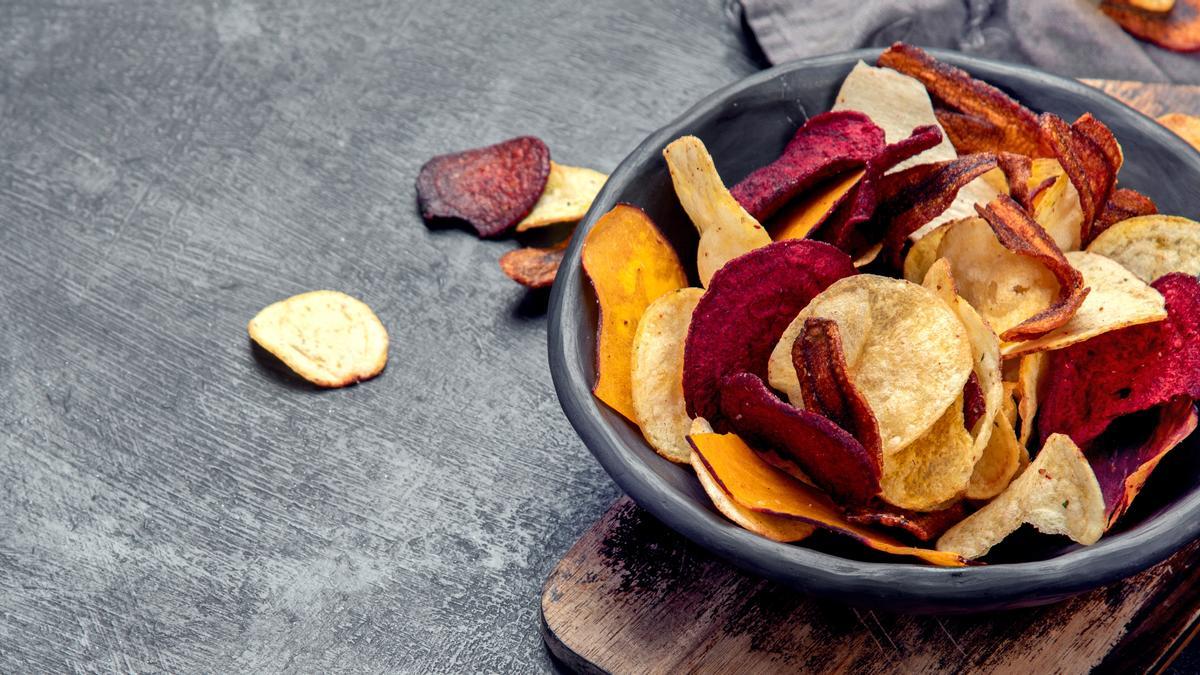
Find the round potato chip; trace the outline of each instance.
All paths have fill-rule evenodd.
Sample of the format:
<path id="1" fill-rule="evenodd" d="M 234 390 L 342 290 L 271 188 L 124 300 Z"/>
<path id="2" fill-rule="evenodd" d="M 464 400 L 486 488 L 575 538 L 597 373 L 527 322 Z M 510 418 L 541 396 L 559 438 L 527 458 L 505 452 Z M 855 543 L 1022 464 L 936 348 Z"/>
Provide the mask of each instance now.
<path id="1" fill-rule="evenodd" d="M 342 387 L 372 378 L 383 370 L 387 360 L 388 336 L 385 328 L 369 307 L 359 300 L 341 292 L 329 290 L 319 290 L 300 294 L 272 304 L 262 310 L 249 322 L 248 333 L 253 340 L 306 380 L 321 387 L 333 388 Z"/>
<path id="2" fill-rule="evenodd" d="M 878 419 L 883 454 L 895 453 L 925 434 L 960 395 L 972 369 L 971 347 L 963 324 L 933 292 L 907 281 L 866 274 L 840 279 L 814 298 L 784 332 L 769 359 L 768 378 L 771 385 L 786 394 L 794 406 L 803 407 L 803 395 L 792 358 L 792 347 L 808 317 L 830 318 L 838 324 L 850 378 Z"/>
<path id="3" fill-rule="evenodd" d="M 915 511 L 934 511 L 943 509 L 962 496 L 970 481 L 980 453 L 973 452 L 973 438 L 964 425 L 963 400 L 961 394 L 928 431 L 914 442 L 883 458 L 880 497 L 894 506 Z"/>
<path id="4" fill-rule="evenodd" d="M 992 429 L 986 448 L 974 467 L 965 495 L 968 499 L 979 500 L 990 499 L 1001 493 L 1009 484 L 1018 471 L 1021 461 L 1020 457 L 1021 447 L 1008 417 L 1002 413 L 992 419 Z"/>
<path id="5" fill-rule="evenodd" d="M 648 443 L 664 458 L 680 463 L 689 463 L 692 449 L 685 438 L 693 421 L 687 414 L 683 391 L 683 357 L 686 338 L 693 311 L 704 291 L 698 288 L 683 288 L 663 295 L 650 304 L 640 319 L 633 342 L 631 381 L 634 417 Z"/>
<path id="6" fill-rule="evenodd" d="M 1167 274 L 1174 272 L 1182 272 L 1192 275 L 1200 275 L 1200 223 L 1181 217 L 1158 214 L 1131 218 L 1117 223 L 1100 234 L 1088 247 L 1087 251 L 1107 257 L 1119 263 L 1146 283 L 1150 283 Z"/>
<path id="7" fill-rule="evenodd" d="M 942 238 L 955 221 L 944 223 L 926 234 L 912 245 L 907 254 L 904 262 L 903 275 L 905 279 L 913 283 L 922 284 L 929 269 L 938 258 L 938 251 Z"/>

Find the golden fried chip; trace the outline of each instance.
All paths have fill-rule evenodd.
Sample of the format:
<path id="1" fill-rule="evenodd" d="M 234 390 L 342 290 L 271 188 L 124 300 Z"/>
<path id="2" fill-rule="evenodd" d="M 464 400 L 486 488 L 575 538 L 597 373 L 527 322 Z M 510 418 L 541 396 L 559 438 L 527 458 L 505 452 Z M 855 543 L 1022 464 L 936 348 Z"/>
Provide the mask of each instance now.
<path id="1" fill-rule="evenodd" d="M 914 442 L 883 458 L 880 497 L 886 502 L 898 507 L 915 511 L 934 511 L 943 509 L 963 495 L 972 476 L 974 468 L 980 455 L 973 452 L 973 438 L 964 425 L 963 400 L 961 394 L 928 431 Z"/>
<path id="2" fill-rule="evenodd" d="M 905 279 L 913 283 L 922 283 L 930 267 L 938 258 L 938 249 L 942 239 L 948 229 L 955 221 L 944 223 L 927 233 L 913 244 L 906 255 L 903 272 Z"/>
<path id="3" fill-rule="evenodd" d="M 965 496 L 970 499 L 977 500 L 991 499 L 1002 492 L 1010 483 L 1020 468 L 1020 456 L 1021 448 L 1010 420 L 1005 414 L 998 414 L 991 420 L 992 430 L 988 437 L 987 445 L 975 466 L 966 489 Z"/>
<path id="4" fill-rule="evenodd" d="M 272 304 L 262 310 L 249 322 L 248 333 L 253 340 L 303 378 L 316 385 L 329 388 L 342 387 L 372 378 L 383 370 L 387 362 L 388 333 L 372 310 L 361 301 L 338 291 L 319 290 L 300 294 Z"/>
<path id="5" fill-rule="evenodd" d="M 1175 0 L 1125 0 L 1129 5 L 1151 12 L 1168 12 L 1175 6 Z"/>
<path id="6" fill-rule="evenodd" d="M 709 497 L 717 511 L 736 524 L 749 531 L 774 541 L 792 543 L 802 540 L 811 535 L 816 528 L 807 522 L 798 519 L 753 511 L 737 504 L 718 483 L 697 453 L 692 452 L 689 445 L 689 460 L 703 489 Z"/>
<path id="7" fill-rule="evenodd" d="M 511 279 L 529 288 L 546 288 L 552 285 L 565 254 L 565 249 L 569 242 L 565 240 L 550 247 L 543 248 L 535 247 L 526 247 L 510 251 L 502 256 L 499 261 L 500 268 Z"/>
<path id="8" fill-rule="evenodd" d="M 1027 447 L 1034 428 L 1034 422 L 1039 404 L 1041 384 L 1045 377 L 1049 363 L 1048 352 L 1036 352 L 1021 357 L 1020 362 L 1016 393 L 1018 400 L 1018 410 L 1021 422 L 1021 429 L 1019 441 L 1021 446 Z"/>
<path id="9" fill-rule="evenodd" d="M 1107 257 L 1119 263 L 1146 283 L 1151 283 L 1160 277 L 1173 272 L 1182 272 L 1192 275 L 1200 275 L 1200 223 L 1181 217 L 1158 214 L 1131 218 L 1117 223 L 1104 231 L 1088 246 L 1088 251 Z"/>
<path id="10" fill-rule="evenodd" d="M 1200 151 L 1200 117 L 1181 113 L 1167 113 L 1157 118 L 1158 122 L 1172 131 Z"/>
<path id="11" fill-rule="evenodd" d="M 788 239 L 803 239 L 820 226 L 846 198 L 863 177 L 865 169 L 852 170 L 821 184 L 809 194 L 799 199 L 795 205 L 786 208 L 784 212 L 776 218 L 778 223 L 773 229 L 773 239 L 777 241 Z"/>
<path id="12" fill-rule="evenodd" d="M 586 168 L 563 165 L 551 161 L 547 181 L 540 198 L 529 213 L 516 226 L 516 231 L 521 232 L 535 228 L 580 220 L 585 215 L 594 199 L 607 180 L 608 175 Z"/>
<path id="13" fill-rule="evenodd" d="M 937 542 L 938 550 L 956 552 L 971 560 L 986 555 L 991 548 L 1027 522 L 1043 533 L 1066 535 L 1077 543 L 1088 545 L 1096 542 L 1105 531 L 1105 504 L 1095 475 L 1085 456 L 1066 435 L 1054 434 L 1048 439 L 1040 452 L 1028 468 L 991 502 L 947 531 Z"/>
<path id="14" fill-rule="evenodd" d="M 926 433 L 960 394 L 972 370 L 971 348 L 964 325 L 933 292 L 910 282 L 872 275 L 862 274 L 839 280 L 817 295 L 787 328 L 769 358 L 768 381 L 797 407 L 804 407 L 803 395 L 792 359 L 792 347 L 807 318 L 828 318 L 838 323 L 850 378 L 878 419 L 884 455 L 898 451 Z"/>
<path id="15" fill-rule="evenodd" d="M 683 288 L 663 295 L 649 305 L 639 321 L 633 342 L 631 384 L 634 417 L 648 443 L 664 458 L 680 463 L 689 463 L 692 449 L 685 438 L 693 422 L 686 412 L 682 383 L 684 347 L 692 313 L 704 291 L 697 288 Z"/>
<path id="16" fill-rule="evenodd" d="M 1031 189 L 1036 188 L 1052 178 L 1053 182 L 1034 197 L 1033 217 L 1046 231 L 1063 252 L 1079 250 L 1081 243 L 1083 216 L 1078 193 L 1056 159 L 1040 158 L 1033 161 L 1030 183 Z"/>
<path id="17" fill-rule="evenodd" d="M 1065 254 L 1067 261 L 1082 273 L 1084 283 L 1091 291 L 1078 310 L 1066 324 L 1044 335 L 1028 341 L 1002 344 L 1001 350 L 1003 357 L 1010 358 L 1022 354 L 1059 349 L 1119 328 L 1163 320 L 1167 316 L 1162 295 L 1117 263 L 1105 257 L 1084 251 L 1076 251 Z"/>
<path id="18" fill-rule="evenodd" d="M 723 183 L 709 154 L 701 140 L 693 136 L 684 136 L 670 143 L 663 151 L 678 199 L 700 234 L 697 255 L 697 266 L 701 283 L 706 287 L 713 274 L 728 261 L 749 251 L 771 243 L 771 239 L 764 228 L 739 204 Z"/>

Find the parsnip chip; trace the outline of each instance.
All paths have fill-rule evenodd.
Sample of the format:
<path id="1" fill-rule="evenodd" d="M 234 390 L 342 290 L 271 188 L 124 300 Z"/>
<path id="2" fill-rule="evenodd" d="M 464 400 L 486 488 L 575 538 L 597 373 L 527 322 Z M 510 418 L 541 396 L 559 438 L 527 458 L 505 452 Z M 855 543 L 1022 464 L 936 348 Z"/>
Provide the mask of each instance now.
<path id="1" fill-rule="evenodd" d="M 1028 468 L 991 502 L 947 531 L 937 542 L 938 550 L 956 552 L 969 559 L 977 559 L 987 554 L 990 549 L 1027 522 L 1043 533 L 1065 535 L 1077 543 L 1088 545 L 1096 542 L 1105 531 L 1106 521 L 1104 500 L 1096 476 L 1084 455 L 1067 436 L 1052 435 Z"/>
<path id="2" fill-rule="evenodd" d="M 944 223 L 926 234 L 913 244 L 906 255 L 903 268 L 904 278 L 913 283 L 922 283 L 929 269 L 938 258 L 938 248 L 945 234 L 955 221 Z"/>
<path id="3" fill-rule="evenodd" d="M 978 500 L 991 499 L 1002 492 L 1009 484 L 1020 468 L 1020 454 L 1021 448 L 1010 421 L 1006 416 L 1001 414 L 994 417 L 991 423 L 992 428 L 986 448 L 974 468 L 964 495 L 969 499 Z"/>
<path id="4" fill-rule="evenodd" d="M 723 183 L 709 154 L 701 140 L 693 136 L 684 136 L 672 142 L 663 151 L 679 201 L 700 233 L 697 255 L 697 267 L 701 282 L 706 288 L 714 273 L 730 260 L 772 242 L 764 228 L 740 205 Z"/>
<path id="5" fill-rule="evenodd" d="M 372 378 L 383 370 L 387 362 L 388 333 L 372 310 L 361 301 L 338 291 L 319 290 L 300 294 L 272 304 L 263 309 L 249 322 L 248 333 L 253 340 L 306 380 L 321 387 L 332 388 L 342 387 Z"/>
<path id="6" fill-rule="evenodd" d="M 1159 321 L 1167 317 L 1162 295 L 1139 279 L 1119 264 L 1105 257 L 1084 251 L 1065 253 L 1068 262 L 1082 273 L 1084 284 L 1092 290 L 1071 320 L 1056 330 L 1031 340 L 1004 344 L 1001 349 L 1003 357 L 1010 358 L 1022 354 L 1059 349 L 1123 327 Z"/>
<path id="7" fill-rule="evenodd" d="M 639 321 L 650 304 L 665 293 L 687 286 L 687 278 L 672 247 L 645 213 L 632 205 L 619 204 L 599 219 L 587 234 L 581 253 L 582 266 L 596 294 L 600 314 L 596 352 L 597 379 L 592 391 L 595 396 L 631 421 L 636 420 L 632 395 L 631 371 L 633 342 Z"/>
<path id="8" fill-rule="evenodd" d="M 915 511 L 937 511 L 945 508 L 965 492 L 980 454 L 973 453 L 973 438 L 965 427 L 961 394 L 926 433 L 915 441 L 892 454 L 883 456 L 880 497 L 886 502 L 898 507 Z"/>
<path id="9" fill-rule="evenodd" d="M 529 214 L 516 225 L 516 231 L 521 232 L 531 229 L 562 223 L 578 221 L 586 214 L 593 200 L 607 180 L 608 175 L 586 168 L 563 165 L 551 161 L 549 172 L 545 187 L 540 197 Z"/>
<path id="10" fill-rule="evenodd" d="M 719 484 L 700 458 L 689 446 L 689 463 L 693 468 L 702 487 L 718 512 L 740 527 L 773 541 L 792 543 L 802 540 L 812 534 L 815 528 L 812 524 L 798 519 L 753 511 L 737 504 Z"/>
<path id="11" fill-rule="evenodd" d="M 963 560 L 955 553 L 905 546 L 892 537 L 849 522 L 838 507 L 823 494 L 767 464 L 735 434 L 699 434 L 688 437 L 704 465 L 722 488 L 741 506 L 756 512 L 792 518 L 850 537 L 869 547 L 889 554 L 915 556 L 933 564 L 945 566 L 963 566 Z"/>
<path id="12" fill-rule="evenodd" d="M 1036 352 L 1020 357 L 1019 373 L 1017 384 L 1018 410 L 1021 422 L 1021 429 L 1019 441 L 1022 446 L 1027 448 L 1034 429 L 1036 415 L 1040 401 L 1040 390 L 1046 376 L 1049 364 L 1049 352 Z"/>
<path id="13" fill-rule="evenodd" d="M 906 281 L 862 274 L 839 280 L 812 299 L 783 333 L 770 356 L 767 373 L 771 386 L 785 393 L 795 406 L 804 406 L 803 395 L 792 359 L 793 345 L 809 317 L 833 319 L 839 327 L 850 377 L 878 420 L 884 454 L 894 453 L 925 434 L 959 396 L 972 369 L 971 349 L 964 326 L 936 295 L 918 285 Z"/>
<path id="14" fill-rule="evenodd" d="M 692 449 L 685 439 L 693 422 L 687 414 L 683 391 L 683 356 L 685 342 L 693 311 L 704 291 L 697 288 L 683 288 L 663 295 L 649 305 L 639 321 L 633 342 L 632 353 L 631 391 L 634 417 L 648 443 L 664 458 L 680 463 L 689 463 Z"/>
<path id="15" fill-rule="evenodd" d="M 1088 247 L 1087 251 L 1105 256 L 1119 263 L 1146 283 L 1151 283 L 1160 277 L 1173 272 L 1183 272 L 1194 276 L 1200 274 L 1200 223 L 1182 217 L 1162 215 L 1150 215 L 1137 217 L 1122 221 L 1102 232 Z"/>

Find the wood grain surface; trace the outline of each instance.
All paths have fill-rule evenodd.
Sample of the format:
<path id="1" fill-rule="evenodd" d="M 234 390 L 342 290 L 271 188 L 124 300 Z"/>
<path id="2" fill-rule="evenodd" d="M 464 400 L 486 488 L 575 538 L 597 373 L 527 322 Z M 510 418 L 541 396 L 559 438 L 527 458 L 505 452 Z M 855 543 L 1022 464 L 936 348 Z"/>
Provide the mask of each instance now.
<path id="1" fill-rule="evenodd" d="M 553 564 L 618 495 L 559 411 L 546 364 L 545 292 L 529 294 L 503 276 L 496 261 L 515 242 L 483 242 L 463 230 L 426 228 L 417 214 L 413 184 L 419 166 L 431 156 L 529 133 L 546 138 L 557 161 L 609 171 L 647 134 L 708 93 L 757 69 L 719 0 L 482 2 L 217 0 L 169 1 L 11 0 L 0 5 L 0 396 L 0 672 L 538 672 L 552 668 L 536 631 L 540 585 Z M 317 391 L 280 372 L 250 348 L 245 324 L 263 306 L 288 295 L 321 287 L 343 290 L 371 304 L 391 334 L 391 361 L 380 378 L 347 390 Z"/>

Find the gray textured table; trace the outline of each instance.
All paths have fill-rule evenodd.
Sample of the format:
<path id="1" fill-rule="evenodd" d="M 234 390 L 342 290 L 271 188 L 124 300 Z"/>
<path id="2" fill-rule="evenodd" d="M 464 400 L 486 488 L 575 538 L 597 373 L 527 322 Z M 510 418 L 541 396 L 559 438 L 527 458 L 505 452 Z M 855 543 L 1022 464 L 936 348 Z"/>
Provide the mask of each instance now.
<path id="1" fill-rule="evenodd" d="M 189 671 L 272 670 L 536 671 L 550 668 L 536 631 L 539 586 L 553 563 L 618 494 L 562 417 L 546 370 L 544 294 L 529 295 L 502 276 L 495 262 L 512 242 L 481 242 L 461 230 L 427 230 L 417 215 L 412 185 L 417 169 L 431 155 L 530 133 L 546 138 L 557 160 L 609 170 L 646 134 L 703 95 L 756 69 L 720 0 L 485 2 L 346 1 L 116 2 L 19 0 L 0 5 L 0 500 L 0 671 Z M 328 286 L 359 296 L 376 310 L 392 335 L 391 364 L 378 380 L 340 391 L 314 391 L 270 367 L 250 349 L 244 324 L 263 305 L 296 292 Z"/>

